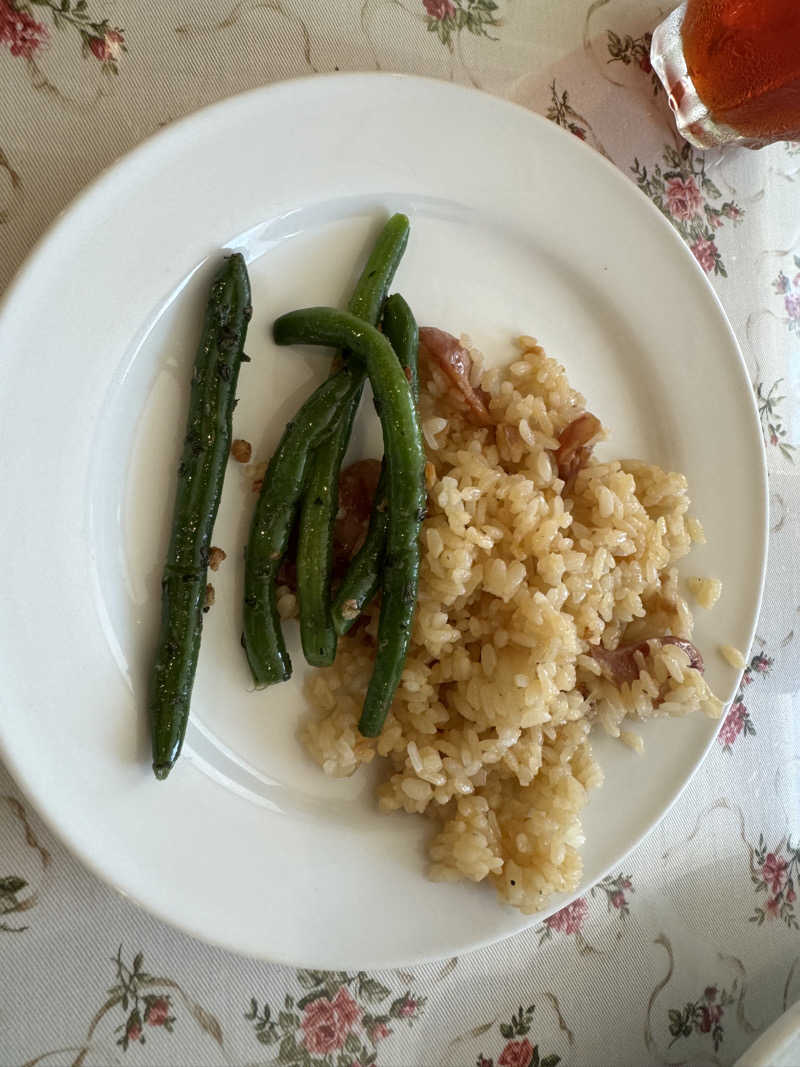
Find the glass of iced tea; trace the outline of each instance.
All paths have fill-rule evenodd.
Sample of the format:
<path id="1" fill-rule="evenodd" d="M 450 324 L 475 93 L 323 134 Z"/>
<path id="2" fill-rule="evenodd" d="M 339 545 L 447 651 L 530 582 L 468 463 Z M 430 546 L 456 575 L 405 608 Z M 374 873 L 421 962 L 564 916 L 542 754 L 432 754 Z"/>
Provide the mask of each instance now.
<path id="1" fill-rule="evenodd" d="M 654 31 L 651 49 L 651 64 L 665 87 L 680 133 L 698 148 L 710 148 L 733 142 L 757 148 L 777 140 L 800 140 L 800 0 L 687 0 Z"/>

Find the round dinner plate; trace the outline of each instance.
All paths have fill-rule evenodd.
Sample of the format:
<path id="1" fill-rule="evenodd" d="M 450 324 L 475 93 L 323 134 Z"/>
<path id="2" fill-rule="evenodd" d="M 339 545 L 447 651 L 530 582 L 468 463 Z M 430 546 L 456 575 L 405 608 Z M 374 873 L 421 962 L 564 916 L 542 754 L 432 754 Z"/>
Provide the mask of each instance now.
<path id="1" fill-rule="evenodd" d="M 0 753 L 25 792 L 70 848 L 99 875 L 154 913 L 196 935 L 250 955 L 320 967 L 383 967 L 451 954 L 510 935 L 549 913 L 526 917 L 500 903 L 487 885 L 431 884 L 425 874 L 426 819 L 377 813 L 374 767 L 343 781 L 327 779 L 306 756 L 297 738 L 305 673 L 294 623 L 287 627 L 296 673 L 289 684 L 254 692 L 239 642 L 242 554 L 254 497 L 243 467 L 230 463 L 213 541 L 229 556 L 213 577 L 217 602 L 207 617 L 184 755 L 165 783 L 150 771 L 144 690 L 159 617 L 159 591 L 194 350 L 210 278 L 225 248 L 242 250 L 250 267 L 254 304 L 233 432 L 253 443 L 255 458 L 268 458 L 291 414 L 328 369 L 323 354 L 275 348 L 270 327 L 276 315 L 298 306 L 345 303 L 371 242 L 389 212 L 407 212 L 413 233 L 395 282 L 422 322 L 469 334 L 491 361 L 509 360 L 517 334 L 535 334 L 612 432 L 603 455 L 639 457 L 685 473 L 709 543 L 693 552 L 687 573 L 714 574 L 725 583 L 720 607 L 697 615 L 696 637 L 716 694 L 729 701 L 739 680 L 715 649 L 722 642 L 749 649 L 761 593 L 766 545 L 766 477 L 759 425 L 745 366 L 715 294 L 677 234 L 625 176 L 575 138 L 517 106 L 450 84 L 394 75 L 340 74 L 268 86 L 210 107 L 159 133 L 104 174 L 57 222 L 16 278 L 0 317 L 0 521 L 6 564 L 0 612 Z M 607 777 L 586 808 L 583 891 L 620 860 L 671 806 L 712 742 L 717 725 L 699 715 L 644 724 L 645 755 L 600 736 L 595 747 Z M 364 410 L 352 454 L 373 452 L 378 443 L 375 418 Z"/>

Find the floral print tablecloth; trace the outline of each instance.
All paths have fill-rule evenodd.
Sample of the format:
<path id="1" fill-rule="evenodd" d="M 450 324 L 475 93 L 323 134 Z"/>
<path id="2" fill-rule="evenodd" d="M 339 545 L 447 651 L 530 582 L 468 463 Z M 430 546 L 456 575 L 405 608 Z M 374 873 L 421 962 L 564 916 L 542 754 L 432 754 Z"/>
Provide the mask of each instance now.
<path id="1" fill-rule="evenodd" d="M 714 284 L 742 344 L 761 418 L 771 484 L 771 556 L 764 606 L 745 675 L 710 755 L 674 810 L 616 872 L 538 928 L 486 950 L 405 971 L 366 973 L 297 971 L 252 961 L 206 946 L 163 925 L 97 881 L 47 831 L 0 766 L 0 1064 L 170 1065 L 265 1064 L 305 1067 L 391 1066 L 550 1067 L 556 1065 L 730 1063 L 800 994 L 800 708 L 798 552 L 800 548 L 800 145 L 780 144 L 759 152 L 699 153 L 678 140 L 648 58 L 650 32 L 665 10 L 649 0 L 162 0 L 0 0 L 0 288 L 47 225 L 92 176 L 147 135 L 202 105 L 257 84 L 315 71 L 389 69 L 453 79 L 507 97 L 543 114 L 611 159 L 674 225 Z M 740 508 L 749 508 L 749 486 L 742 484 Z"/>

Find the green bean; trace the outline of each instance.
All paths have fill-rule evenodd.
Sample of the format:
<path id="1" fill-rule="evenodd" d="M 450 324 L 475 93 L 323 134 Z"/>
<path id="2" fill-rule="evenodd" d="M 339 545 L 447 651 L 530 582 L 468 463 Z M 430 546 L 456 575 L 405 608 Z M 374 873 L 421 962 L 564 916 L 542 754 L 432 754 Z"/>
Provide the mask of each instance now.
<path id="1" fill-rule="evenodd" d="M 419 564 L 419 533 L 425 510 L 424 467 L 425 459 L 414 401 L 408 381 L 388 340 L 374 328 L 350 313 L 327 308 L 312 308 L 289 313 L 277 319 L 272 330 L 277 344 L 315 344 L 345 348 L 366 364 L 382 426 L 390 503 L 382 602 L 375 664 L 358 727 L 364 736 L 376 736 L 380 733 L 400 679 L 408 649 L 417 596 Z"/>
<path id="2" fill-rule="evenodd" d="M 419 337 L 417 324 L 410 307 L 400 293 L 394 293 L 385 301 L 382 318 L 382 331 L 390 342 L 399 360 L 410 386 L 412 395 L 416 403 L 419 393 L 418 370 L 418 355 Z"/>
<path id="3" fill-rule="evenodd" d="M 319 667 L 331 665 L 336 655 L 337 637 L 331 614 L 331 577 L 333 558 L 333 529 L 338 507 L 339 474 L 363 388 L 363 373 L 354 367 L 352 372 L 358 376 L 358 383 L 353 398 L 326 440 L 320 444 L 310 462 L 310 472 L 302 499 L 297 547 L 297 586 L 301 639 L 304 655 L 309 664 Z"/>
<path id="4" fill-rule="evenodd" d="M 151 675 L 148 705 L 152 734 L 153 768 L 156 778 L 165 779 L 178 757 L 185 733 L 200 646 L 210 544 L 231 443 L 231 425 L 236 389 L 246 333 L 252 309 L 249 281 L 244 259 L 239 253 L 228 256 L 214 279 L 209 296 L 202 335 L 194 363 L 187 428 L 178 476 L 171 535 L 162 581 L 162 606 L 160 636 Z"/>
<path id="5" fill-rule="evenodd" d="M 334 600 L 332 608 L 333 626 L 339 636 L 347 632 L 378 591 L 385 554 L 386 536 L 388 524 L 388 502 L 386 464 L 384 460 L 375 494 L 367 533 L 363 544 L 351 562 Z M 415 401 L 418 394 L 418 329 L 411 309 L 400 294 L 393 294 L 385 303 L 382 322 L 383 332 L 391 344 L 407 376 Z"/>
<path id="6" fill-rule="evenodd" d="M 338 485 L 341 468 L 361 395 L 360 387 L 338 424 L 313 455 L 301 508 L 297 556 L 297 586 L 302 646 L 306 660 L 313 666 L 326 666 L 333 662 L 336 652 L 337 637 L 331 613 L 331 581 L 334 521 L 338 510 Z M 377 322 L 387 291 L 408 242 L 409 222 L 405 215 L 395 214 L 386 223 L 367 261 L 348 305 L 349 311 L 373 325 Z M 347 363 L 347 352 L 333 362 L 334 371 L 343 362 Z"/>
<path id="7" fill-rule="evenodd" d="M 256 686 L 263 686 L 286 680 L 291 676 L 291 663 L 282 634 L 276 599 L 276 581 L 279 568 L 287 549 L 293 521 L 306 483 L 310 459 L 314 450 L 340 421 L 361 386 L 361 373 L 345 366 L 319 386 L 287 425 L 265 475 L 252 521 L 245 557 L 244 628 L 242 640 Z"/>
<path id="8" fill-rule="evenodd" d="M 368 259 L 348 304 L 348 309 L 352 314 L 373 325 L 378 321 L 390 285 L 407 245 L 411 225 L 406 215 L 398 213 L 390 217 L 379 237 Z"/>

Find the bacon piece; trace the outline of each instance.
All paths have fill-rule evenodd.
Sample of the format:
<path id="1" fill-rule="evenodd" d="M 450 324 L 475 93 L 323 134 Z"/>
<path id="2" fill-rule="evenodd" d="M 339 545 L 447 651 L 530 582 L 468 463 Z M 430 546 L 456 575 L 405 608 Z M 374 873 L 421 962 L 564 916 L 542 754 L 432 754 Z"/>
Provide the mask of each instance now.
<path id="1" fill-rule="evenodd" d="M 588 462 L 592 449 L 588 443 L 602 430 L 602 424 L 592 413 L 584 412 L 578 416 L 564 428 L 559 436 L 559 446 L 555 454 L 559 476 L 568 486 L 572 485 L 580 469 Z"/>
<path id="2" fill-rule="evenodd" d="M 365 459 L 354 463 L 341 471 L 339 482 L 339 507 L 334 527 L 334 550 L 337 560 L 343 557 L 348 562 L 361 546 L 366 535 L 373 504 L 374 497 L 381 471 L 381 461 L 377 459 Z"/>
<path id="3" fill-rule="evenodd" d="M 600 664 L 610 679 L 616 684 L 631 683 L 639 677 L 640 668 L 636 661 L 635 653 L 640 652 L 646 657 L 651 654 L 651 644 L 673 644 L 679 647 L 688 655 L 691 667 L 698 670 L 702 673 L 704 669 L 703 659 L 698 649 L 690 641 L 670 635 L 666 635 L 631 645 L 624 646 L 612 651 L 605 649 L 601 646 L 593 646 L 588 653 Z"/>
<path id="4" fill-rule="evenodd" d="M 433 361 L 448 379 L 457 389 L 466 403 L 468 419 L 480 425 L 492 425 L 493 420 L 488 409 L 488 397 L 482 389 L 473 387 L 470 380 L 471 366 L 471 358 L 468 351 L 457 338 L 443 330 L 433 327 L 420 327 L 419 332 L 419 354 L 421 358 Z"/>

